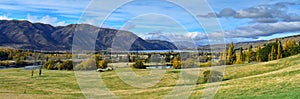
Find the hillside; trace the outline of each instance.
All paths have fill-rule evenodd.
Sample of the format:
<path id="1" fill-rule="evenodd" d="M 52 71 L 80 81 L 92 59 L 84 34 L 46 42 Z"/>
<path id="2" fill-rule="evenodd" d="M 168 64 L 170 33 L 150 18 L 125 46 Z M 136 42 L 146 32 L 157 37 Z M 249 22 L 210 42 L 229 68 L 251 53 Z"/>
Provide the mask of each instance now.
<path id="1" fill-rule="evenodd" d="M 294 56 L 274 61 L 254 64 L 231 65 L 226 67 L 224 79 L 215 97 L 216 98 L 240 98 L 247 99 L 260 98 L 258 99 L 267 98 L 279 98 L 277 99 L 285 98 L 294 99 L 300 97 L 299 90 L 300 92 L 300 55 Z M 63 71 L 43 70 L 43 74 L 40 78 L 37 74 L 38 70 L 33 78 L 29 76 L 31 72 L 21 69 L 9 69 L 5 70 L 0 70 L 0 97 L 23 98 L 30 98 L 34 97 L 45 98 L 83 98 L 84 96 L 81 92 L 77 82 L 73 71 Z M 171 69 L 166 71 L 164 76 L 159 83 L 152 87 L 146 88 L 136 88 L 125 83 L 121 80 L 115 72 L 104 72 L 100 73 L 101 78 L 109 89 L 116 95 L 121 98 L 142 98 L 140 97 L 162 98 L 172 90 L 173 90 L 180 73 L 178 70 Z M 190 98 L 200 98 L 206 84 L 197 84 L 195 87 Z M 135 70 L 136 73 L 140 75 L 146 75 L 150 73 L 150 70 Z M 202 74 L 205 68 L 200 70 L 199 78 L 202 79 Z M 100 77 L 98 72 L 91 72 L 97 75 L 94 76 Z M 196 69 L 188 69 L 187 72 L 190 70 L 198 70 Z M 93 82 L 94 79 L 88 82 Z M 209 84 L 215 84 L 214 82 Z M 88 84 L 93 86 L 94 84 Z"/>
<path id="2" fill-rule="evenodd" d="M 119 38 L 124 38 L 122 42 L 126 43 L 125 45 L 131 46 L 131 50 L 139 49 L 142 50 L 162 50 L 177 49 L 174 44 L 168 42 L 162 41 L 156 41 L 154 42 L 150 41 L 146 41 L 142 39 L 133 33 L 127 31 L 115 30 L 116 29 L 101 28 L 86 24 L 73 24 L 65 26 L 61 26 L 55 27 L 47 24 L 37 23 L 32 23 L 28 21 L 21 21 L 13 20 L 9 21 L 5 20 L 0 20 L 0 47 L 7 47 L 19 49 L 23 49 L 46 50 L 69 50 L 72 48 L 73 40 L 74 33 L 79 32 L 85 32 L 87 36 L 94 33 L 98 33 L 96 44 L 96 50 L 104 50 L 108 48 L 111 48 L 113 40 L 118 32 Z M 124 41 L 129 41 L 125 38 L 130 38 L 134 40 L 133 44 L 128 44 Z M 89 40 L 85 39 L 81 39 L 84 40 Z"/>
<path id="3" fill-rule="evenodd" d="M 241 47 L 246 48 L 248 48 L 251 44 L 253 47 L 257 47 L 258 43 L 261 43 L 261 46 L 263 46 L 273 42 L 276 42 L 276 39 L 273 39 L 269 40 L 262 40 L 258 41 L 242 42 L 234 43 L 235 47 L 236 49 L 237 47 L 237 49 Z M 297 43 L 300 42 L 300 35 L 295 35 L 293 36 L 289 36 L 281 38 L 278 38 L 278 40 L 281 40 L 279 41 L 284 42 L 286 40 L 295 40 Z M 200 49 L 207 49 L 211 47 L 217 49 L 221 51 L 225 50 L 221 48 L 224 48 L 224 45 L 217 44 L 215 45 L 211 45 L 199 46 Z M 226 45 L 227 47 L 230 45 Z"/>

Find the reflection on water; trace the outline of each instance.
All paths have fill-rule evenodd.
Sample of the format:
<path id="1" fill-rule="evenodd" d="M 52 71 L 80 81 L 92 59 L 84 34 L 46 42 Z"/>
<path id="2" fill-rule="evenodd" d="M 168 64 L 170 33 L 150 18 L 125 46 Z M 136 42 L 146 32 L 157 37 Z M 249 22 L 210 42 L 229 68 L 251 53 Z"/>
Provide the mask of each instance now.
<path id="1" fill-rule="evenodd" d="M 171 66 L 148 66 L 150 67 L 146 67 L 146 69 L 170 69 L 174 67 Z"/>
<path id="2" fill-rule="evenodd" d="M 30 70 L 35 69 L 35 70 L 40 68 L 42 65 L 38 65 L 34 66 L 30 65 L 31 66 L 0 66 L 0 70 L 3 69 L 17 68 L 24 68 L 26 70 Z"/>

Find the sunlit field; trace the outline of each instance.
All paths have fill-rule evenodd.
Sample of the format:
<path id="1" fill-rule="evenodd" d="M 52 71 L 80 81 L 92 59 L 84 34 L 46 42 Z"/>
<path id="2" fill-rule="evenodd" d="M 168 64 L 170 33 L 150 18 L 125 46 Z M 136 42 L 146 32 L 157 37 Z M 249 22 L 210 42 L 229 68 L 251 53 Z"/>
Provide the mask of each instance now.
<path id="1" fill-rule="evenodd" d="M 222 83 L 215 97 L 216 98 L 281 98 L 296 98 L 300 96 L 300 55 L 294 56 L 279 60 L 269 62 L 254 64 L 232 65 L 226 67 L 225 75 Z M 42 76 L 38 76 L 38 72 L 37 70 L 32 78 L 30 70 L 16 69 L 6 69 L 4 70 L 0 70 L 0 94 L 1 98 L 85 98 L 78 85 L 73 71 L 43 70 Z M 116 75 L 115 71 L 101 72 L 99 74 L 111 92 L 121 98 L 158 98 L 162 98 L 172 90 L 176 83 L 179 77 L 180 70 L 168 69 L 163 78 L 158 84 L 149 88 L 136 88 L 125 83 Z M 205 84 L 197 84 L 190 98 L 197 98 L 201 97 Z M 149 70 L 140 70 L 136 69 L 135 72 L 140 75 L 147 75 Z M 203 78 L 202 72 L 207 68 L 202 68 L 200 71 L 198 83 Z M 122 68 L 126 70 L 130 68 Z"/>

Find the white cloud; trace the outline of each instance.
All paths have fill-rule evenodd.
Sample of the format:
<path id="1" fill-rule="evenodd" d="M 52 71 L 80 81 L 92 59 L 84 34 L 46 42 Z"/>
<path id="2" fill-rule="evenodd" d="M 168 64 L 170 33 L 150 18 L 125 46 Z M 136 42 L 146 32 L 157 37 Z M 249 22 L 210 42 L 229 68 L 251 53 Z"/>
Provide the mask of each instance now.
<path id="1" fill-rule="evenodd" d="M 1 15 L 3 16 L 0 16 L 0 20 L 12 20 L 12 19 L 5 15 Z"/>
<path id="2" fill-rule="evenodd" d="M 56 26 L 61 26 L 66 25 L 65 21 L 59 21 L 58 23 L 58 19 L 55 17 L 51 17 L 48 15 L 45 16 L 39 19 L 37 16 L 32 16 L 29 14 L 27 14 L 27 20 L 34 23 L 39 22 L 39 23 L 50 24 Z"/>

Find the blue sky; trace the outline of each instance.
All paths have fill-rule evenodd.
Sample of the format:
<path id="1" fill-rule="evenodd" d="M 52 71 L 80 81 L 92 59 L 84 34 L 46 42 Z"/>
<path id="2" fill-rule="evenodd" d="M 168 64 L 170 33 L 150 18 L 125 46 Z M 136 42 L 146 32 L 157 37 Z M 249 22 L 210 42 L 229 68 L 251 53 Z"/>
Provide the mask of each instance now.
<path id="1" fill-rule="evenodd" d="M 130 2 L 126 0 L 72 0 L 0 0 L 0 20 L 10 20 L 14 19 L 19 20 L 27 20 L 33 22 L 39 22 L 49 24 L 56 26 L 80 23 L 86 23 L 101 27 L 112 28 L 126 30 L 133 32 L 142 37 L 150 33 L 158 33 L 174 40 L 182 41 L 192 39 L 200 44 L 207 44 L 208 39 L 225 37 L 227 42 L 239 42 L 259 40 L 264 40 L 298 34 L 300 33 L 300 0 L 216 0 L 207 0 L 207 2 L 203 0 L 172 0 L 168 1 L 162 0 L 137 0 Z M 221 36 L 220 34 L 225 34 Z"/>

